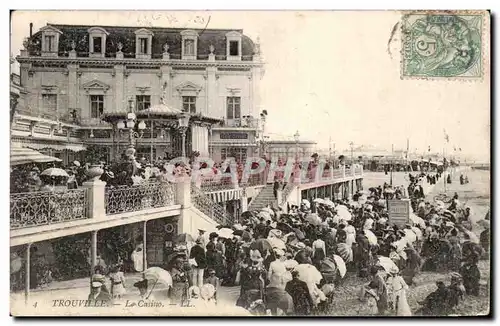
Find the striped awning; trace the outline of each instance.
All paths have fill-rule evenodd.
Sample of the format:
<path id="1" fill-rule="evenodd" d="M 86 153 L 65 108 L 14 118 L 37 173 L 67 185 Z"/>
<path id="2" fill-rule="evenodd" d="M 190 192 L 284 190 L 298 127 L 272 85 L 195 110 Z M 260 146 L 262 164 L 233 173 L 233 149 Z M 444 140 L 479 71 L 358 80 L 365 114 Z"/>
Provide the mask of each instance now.
<path id="1" fill-rule="evenodd" d="M 239 200 L 241 197 L 242 190 L 240 189 L 232 189 L 230 190 L 226 190 L 215 192 L 209 193 L 210 196 L 213 201 L 218 203 L 225 202 L 233 200 Z"/>
<path id="2" fill-rule="evenodd" d="M 58 158 L 49 156 L 28 148 L 16 147 L 12 147 L 10 154 L 10 162 L 11 166 L 13 166 L 30 163 L 38 163 L 57 162 L 61 162 L 62 160 Z"/>
<path id="3" fill-rule="evenodd" d="M 219 147 L 256 147 L 257 145 L 258 144 L 252 143 L 234 142 L 218 142 L 216 143 L 212 142 L 208 145 L 210 146 Z"/>
<path id="4" fill-rule="evenodd" d="M 76 152 L 86 150 L 86 145 L 82 144 L 74 143 L 63 144 L 39 142 L 33 141 L 12 141 L 13 146 L 19 147 L 23 147 L 38 150 L 45 149 L 64 150 L 68 150 Z"/>

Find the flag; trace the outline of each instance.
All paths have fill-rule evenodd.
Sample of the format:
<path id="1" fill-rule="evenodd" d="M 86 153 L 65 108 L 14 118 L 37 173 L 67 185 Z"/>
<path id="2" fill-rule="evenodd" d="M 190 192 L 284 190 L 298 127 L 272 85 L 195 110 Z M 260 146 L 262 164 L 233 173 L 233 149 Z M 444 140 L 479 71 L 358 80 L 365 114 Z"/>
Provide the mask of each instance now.
<path id="1" fill-rule="evenodd" d="M 445 139 L 448 144 L 449 142 L 449 135 L 447 134 L 445 130 L 444 131 L 444 139 Z"/>
<path id="2" fill-rule="evenodd" d="M 454 151 L 458 150 L 456 148 L 456 147 L 454 147 Z"/>
<path id="3" fill-rule="evenodd" d="M 430 144 L 428 147 L 428 152 L 432 151 L 431 150 Z"/>
<path id="4" fill-rule="evenodd" d="M 460 147 L 459 150 L 460 151 L 462 151 Z"/>

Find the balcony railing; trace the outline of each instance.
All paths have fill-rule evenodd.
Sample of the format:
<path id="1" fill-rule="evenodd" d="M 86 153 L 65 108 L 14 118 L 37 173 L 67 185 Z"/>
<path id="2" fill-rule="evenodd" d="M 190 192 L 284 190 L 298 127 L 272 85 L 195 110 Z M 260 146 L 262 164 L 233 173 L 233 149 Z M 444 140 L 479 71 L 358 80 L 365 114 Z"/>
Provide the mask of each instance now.
<path id="1" fill-rule="evenodd" d="M 208 177 L 206 176 L 202 176 L 201 178 L 201 182 L 200 189 L 205 192 L 210 192 L 231 189 L 235 187 L 234 183 L 231 176 L 219 177 L 221 176 L 212 176 Z"/>
<path id="2" fill-rule="evenodd" d="M 144 184 L 129 186 L 122 186 L 106 189 L 105 196 L 105 207 L 106 215 L 111 215 L 129 212 L 134 212 L 152 208 L 155 208 L 167 206 L 175 204 L 175 190 L 173 185 L 169 183 L 146 183 Z"/>
<path id="3" fill-rule="evenodd" d="M 71 124 L 79 125 L 81 121 L 80 120 L 80 110 L 78 109 L 68 110 L 71 112 L 64 113 L 58 112 L 54 112 L 53 110 L 41 108 L 36 109 L 28 108 L 16 108 L 16 112 L 17 114 L 46 119 L 49 120 L 63 122 Z"/>
<path id="4" fill-rule="evenodd" d="M 11 194 L 10 199 L 10 225 L 11 229 L 16 229 L 35 226 L 47 225 L 57 223 L 84 219 L 88 218 L 87 211 L 88 204 L 87 189 L 78 189 L 76 190 L 69 190 L 62 192 L 41 192 L 19 193 Z"/>

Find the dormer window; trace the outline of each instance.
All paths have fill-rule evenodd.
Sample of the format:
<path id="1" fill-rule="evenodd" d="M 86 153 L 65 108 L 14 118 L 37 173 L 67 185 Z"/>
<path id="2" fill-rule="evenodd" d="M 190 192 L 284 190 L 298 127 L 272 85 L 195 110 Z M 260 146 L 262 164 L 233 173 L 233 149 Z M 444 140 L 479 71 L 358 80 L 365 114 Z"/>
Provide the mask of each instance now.
<path id="1" fill-rule="evenodd" d="M 185 60 L 196 60 L 197 58 L 197 46 L 198 34 L 196 31 L 192 30 L 186 30 L 181 32 L 182 40 L 182 59 Z"/>
<path id="2" fill-rule="evenodd" d="M 136 58 L 141 59 L 151 59 L 152 47 L 152 41 L 153 33 L 150 31 L 146 29 L 140 29 L 136 31 L 135 30 L 136 38 Z"/>
<path id="3" fill-rule="evenodd" d="M 238 32 L 234 31 L 232 31 L 226 34 L 227 44 L 227 60 L 241 61 L 242 45 L 242 34 Z"/>
<path id="4" fill-rule="evenodd" d="M 58 56 L 58 50 L 59 36 L 63 33 L 58 29 L 49 25 L 47 25 L 40 30 L 42 34 L 42 56 Z"/>
<path id="5" fill-rule="evenodd" d="M 88 30 L 89 36 L 89 57 L 105 57 L 106 47 L 106 37 L 110 34 L 102 28 L 98 27 L 92 27 Z"/>

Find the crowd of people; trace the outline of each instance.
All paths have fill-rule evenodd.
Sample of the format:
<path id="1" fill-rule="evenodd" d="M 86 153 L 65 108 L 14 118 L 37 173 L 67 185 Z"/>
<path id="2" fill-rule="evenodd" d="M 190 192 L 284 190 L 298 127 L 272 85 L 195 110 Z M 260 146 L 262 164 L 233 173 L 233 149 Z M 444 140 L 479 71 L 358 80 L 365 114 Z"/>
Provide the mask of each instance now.
<path id="1" fill-rule="evenodd" d="M 488 259 L 489 245 L 488 221 L 483 220 L 485 229 L 479 238 L 468 229 L 467 217 L 462 216 L 457 196 L 447 203 L 426 201 L 422 187 L 428 176 L 422 173 L 416 176 L 410 176 L 411 182 L 406 193 L 402 187 L 393 188 L 387 184 L 356 193 L 349 199 L 316 198 L 311 201 L 303 200 L 299 206 L 292 206 L 287 213 L 269 206 L 257 212 L 244 212 L 238 224 L 219 226 L 216 232 L 199 231 L 199 237 L 190 243 L 184 236 L 177 244 L 177 251 L 167 266 L 173 280 L 168 296 L 176 304 L 183 306 L 193 305 L 193 298 L 216 303 L 220 286 L 240 286 L 240 293 L 236 305 L 258 315 L 330 315 L 329 306 L 335 300 L 343 300 L 335 297 L 335 288 L 342 287 L 345 275 L 354 275 L 367 281 L 359 287 L 360 315 L 389 315 L 408 316 L 413 314 L 434 315 L 450 315 L 466 295 L 479 296 L 480 282 L 479 259 Z M 448 286 L 442 281 L 436 283 L 437 289 L 420 302 L 421 308 L 413 312 L 408 304 L 407 295 L 421 271 L 433 271 L 450 274 L 451 282 Z M 387 208 L 388 201 L 400 199 L 409 196 L 413 213 L 404 225 L 392 224 Z M 148 287 L 148 280 L 136 283 L 142 294 Z"/>

